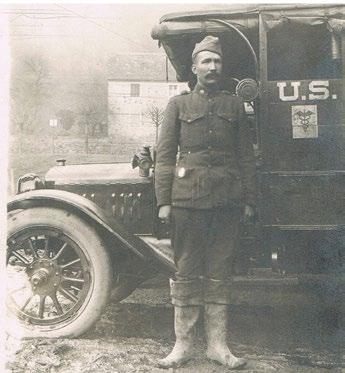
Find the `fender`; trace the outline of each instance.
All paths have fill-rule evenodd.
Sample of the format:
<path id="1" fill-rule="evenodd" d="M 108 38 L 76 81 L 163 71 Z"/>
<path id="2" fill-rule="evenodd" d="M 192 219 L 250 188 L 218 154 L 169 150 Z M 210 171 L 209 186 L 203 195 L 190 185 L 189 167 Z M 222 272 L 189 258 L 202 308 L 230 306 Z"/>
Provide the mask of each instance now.
<path id="1" fill-rule="evenodd" d="M 100 207 L 93 202 L 77 194 L 61 190 L 49 189 L 40 189 L 26 192 L 15 196 L 8 202 L 7 207 L 8 212 L 18 209 L 26 209 L 39 206 L 60 208 L 69 211 L 73 212 L 90 222 L 97 228 L 109 234 L 119 243 L 124 247 L 146 261 L 151 261 L 157 258 L 160 264 L 163 264 L 164 268 L 170 272 L 175 270 L 173 263 L 168 262 L 165 258 L 153 251 L 151 247 L 138 237 L 128 232 L 122 224 L 117 221 L 112 217 L 107 215 Z"/>

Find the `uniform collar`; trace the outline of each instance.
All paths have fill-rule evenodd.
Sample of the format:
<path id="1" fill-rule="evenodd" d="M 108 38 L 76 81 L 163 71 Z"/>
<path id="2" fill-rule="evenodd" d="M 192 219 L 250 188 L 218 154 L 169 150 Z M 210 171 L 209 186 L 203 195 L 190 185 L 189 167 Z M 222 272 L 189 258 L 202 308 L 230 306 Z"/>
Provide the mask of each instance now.
<path id="1" fill-rule="evenodd" d="M 198 83 L 197 83 L 193 91 L 194 92 L 199 94 L 202 96 L 214 96 L 219 93 L 220 90 L 218 85 L 217 85 L 212 89 L 204 87 L 203 87 Z"/>

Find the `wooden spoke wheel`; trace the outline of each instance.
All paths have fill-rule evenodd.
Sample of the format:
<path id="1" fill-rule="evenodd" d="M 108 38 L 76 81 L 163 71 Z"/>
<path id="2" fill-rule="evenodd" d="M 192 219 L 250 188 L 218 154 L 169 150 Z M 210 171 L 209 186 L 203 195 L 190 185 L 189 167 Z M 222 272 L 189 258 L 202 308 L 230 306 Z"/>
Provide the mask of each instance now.
<path id="1" fill-rule="evenodd" d="M 10 333 L 26 337 L 46 337 L 51 338 L 76 336 L 82 334 L 98 319 L 109 298 L 112 279 L 110 261 L 99 235 L 92 227 L 79 217 L 63 210 L 48 208 L 33 208 L 27 210 L 23 210 L 9 218 L 8 231 L 7 270 L 7 294 L 6 301 L 9 319 Z"/>

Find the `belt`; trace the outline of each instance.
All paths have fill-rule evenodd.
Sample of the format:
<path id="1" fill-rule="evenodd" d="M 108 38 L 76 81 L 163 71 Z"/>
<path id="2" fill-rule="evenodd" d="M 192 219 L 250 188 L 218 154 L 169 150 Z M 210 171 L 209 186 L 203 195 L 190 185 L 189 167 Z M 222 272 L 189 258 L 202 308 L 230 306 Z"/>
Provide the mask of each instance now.
<path id="1" fill-rule="evenodd" d="M 207 151 L 212 151 L 213 153 L 228 154 L 232 154 L 234 153 L 227 150 L 224 150 L 212 148 L 189 148 L 187 149 L 180 150 L 180 154 L 183 155 L 194 153 L 202 152 Z"/>

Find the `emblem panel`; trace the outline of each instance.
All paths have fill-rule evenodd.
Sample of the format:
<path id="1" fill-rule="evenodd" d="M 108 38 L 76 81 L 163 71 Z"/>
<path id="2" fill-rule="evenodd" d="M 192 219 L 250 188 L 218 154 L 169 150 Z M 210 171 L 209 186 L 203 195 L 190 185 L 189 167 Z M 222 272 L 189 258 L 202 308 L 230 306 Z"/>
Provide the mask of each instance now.
<path id="1" fill-rule="evenodd" d="M 292 130 L 293 138 L 318 138 L 318 126 L 317 109 L 317 105 L 295 105 L 291 107 L 292 123 Z"/>

